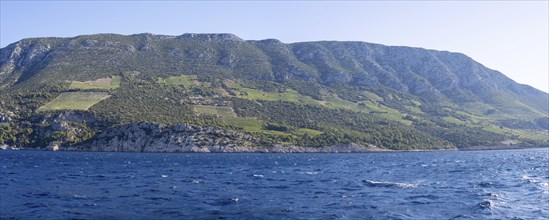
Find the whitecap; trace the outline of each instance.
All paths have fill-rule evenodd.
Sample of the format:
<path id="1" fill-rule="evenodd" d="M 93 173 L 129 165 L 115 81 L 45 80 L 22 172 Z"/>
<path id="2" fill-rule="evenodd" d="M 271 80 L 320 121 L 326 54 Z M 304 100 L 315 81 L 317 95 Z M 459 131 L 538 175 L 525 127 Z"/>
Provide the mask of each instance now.
<path id="1" fill-rule="evenodd" d="M 371 187 L 387 187 L 406 188 L 415 188 L 419 185 L 416 183 L 417 184 L 407 183 L 389 182 L 376 181 L 368 180 L 363 180 L 362 182 Z"/>
<path id="2" fill-rule="evenodd" d="M 199 184 L 202 182 L 199 180 L 192 180 L 192 183 L 195 184 Z"/>
<path id="3" fill-rule="evenodd" d="M 549 183 L 544 181 L 539 178 L 536 178 L 524 175 L 520 178 L 527 183 L 533 183 L 538 185 L 544 188 L 545 188 L 549 187 Z"/>
<path id="4" fill-rule="evenodd" d="M 490 200 L 485 200 L 481 202 L 477 205 L 477 206 L 482 209 L 492 209 L 494 207 L 495 203 L 494 201 Z"/>
<path id="5" fill-rule="evenodd" d="M 529 183 L 536 183 L 537 181 L 531 177 L 524 175 L 520 177 L 522 178 L 521 179 L 526 182 Z"/>
<path id="6" fill-rule="evenodd" d="M 490 197 L 496 198 L 499 197 L 499 194 L 491 192 L 488 192 L 486 195 Z"/>
<path id="7" fill-rule="evenodd" d="M 167 175 L 161 175 L 162 178 L 167 178 L 169 176 Z"/>
<path id="8" fill-rule="evenodd" d="M 264 175 L 258 174 L 253 174 L 253 177 L 257 177 L 262 178 L 264 177 Z"/>
<path id="9" fill-rule="evenodd" d="M 310 172 L 305 172 L 305 174 L 310 175 L 315 175 L 319 173 L 317 172 L 312 172 L 308 171 Z"/>

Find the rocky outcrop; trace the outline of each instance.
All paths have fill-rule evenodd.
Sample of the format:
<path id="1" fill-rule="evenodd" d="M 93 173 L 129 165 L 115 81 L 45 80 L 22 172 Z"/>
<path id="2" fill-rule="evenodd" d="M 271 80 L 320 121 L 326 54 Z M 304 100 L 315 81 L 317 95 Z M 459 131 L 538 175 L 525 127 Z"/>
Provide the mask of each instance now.
<path id="1" fill-rule="evenodd" d="M 13 115 L 14 114 L 10 112 L 6 113 L 0 112 L 0 123 L 10 122 L 12 119 Z"/>
<path id="2" fill-rule="evenodd" d="M 14 83 L 18 81 L 20 77 L 23 77 L 22 73 L 35 67 L 39 63 L 43 61 L 51 50 L 51 45 L 45 42 L 39 40 L 35 41 L 29 40 L 27 39 L 11 45 L 5 48 L 0 51 L 0 88 Z"/>
<path id="3" fill-rule="evenodd" d="M 343 153 L 362 152 L 385 151 L 387 150 L 373 146 L 363 146 L 355 144 L 341 144 L 332 146 L 318 147 L 284 146 L 277 145 L 269 147 L 258 147 L 257 141 L 248 135 L 234 131 L 230 131 L 214 127 L 205 127 L 186 124 L 181 124 L 170 126 L 166 126 L 154 123 L 141 122 L 113 128 L 101 133 L 91 140 L 81 144 L 60 148 L 62 150 L 87 151 L 130 152 L 191 152 L 206 153 L 215 152 L 219 153 L 230 152 L 252 152 L 275 153 Z"/>
<path id="4" fill-rule="evenodd" d="M 198 39 L 203 40 L 208 42 L 215 41 L 227 41 L 244 42 L 244 40 L 233 34 L 226 33 L 212 34 L 202 34 L 186 33 L 188 34 L 184 34 L 177 37 L 179 39 Z"/>
<path id="5" fill-rule="evenodd" d="M 97 120 L 91 113 L 84 111 L 66 111 L 62 112 L 48 113 L 30 118 L 28 122 L 33 123 L 28 127 L 23 127 L 17 124 L 13 125 L 12 124 L 13 130 L 19 131 L 18 139 L 24 139 L 28 140 L 19 142 L 15 145 L 24 149 L 37 149 L 60 150 L 63 146 L 83 141 L 93 136 L 95 132 L 94 129 L 101 129 L 107 127 L 108 124 L 103 121 Z M 17 118 L 14 122 L 18 122 Z M 9 146 L 12 148 L 17 146 Z"/>
<path id="6" fill-rule="evenodd" d="M 254 151 L 257 145 L 251 136 L 237 132 L 214 127 L 204 127 L 186 124 L 180 124 L 171 126 L 167 126 L 155 123 L 141 122 L 121 126 L 106 130 L 87 142 L 74 146 L 67 147 L 63 150 L 105 151 L 122 152 L 247 152 Z"/>

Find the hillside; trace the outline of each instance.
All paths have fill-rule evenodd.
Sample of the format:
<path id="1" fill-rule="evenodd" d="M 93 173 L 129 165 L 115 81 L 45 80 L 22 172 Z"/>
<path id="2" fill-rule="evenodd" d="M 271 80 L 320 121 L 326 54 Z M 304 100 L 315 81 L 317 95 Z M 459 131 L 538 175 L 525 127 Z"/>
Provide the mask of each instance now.
<path id="1" fill-rule="evenodd" d="M 45 38 L 23 39 L 0 50 L 0 145 L 34 148 L 93 150 L 151 151 L 148 147 L 180 146 L 180 150 L 171 149 L 158 151 L 248 151 L 277 148 L 316 149 L 329 146 L 361 146 L 365 149 L 411 150 L 418 149 L 454 149 L 549 146 L 549 95 L 526 85 L 518 84 L 501 73 L 490 69 L 462 54 L 418 48 L 389 46 L 362 42 L 307 42 L 286 44 L 274 39 L 247 41 L 231 34 L 184 34 L 180 36 L 167 36 L 148 34 L 129 35 L 99 34 L 69 38 Z M 190 125 L 191 130 L 177 130 Z M 125 132 L 130 127 L 136 132 Z"/>

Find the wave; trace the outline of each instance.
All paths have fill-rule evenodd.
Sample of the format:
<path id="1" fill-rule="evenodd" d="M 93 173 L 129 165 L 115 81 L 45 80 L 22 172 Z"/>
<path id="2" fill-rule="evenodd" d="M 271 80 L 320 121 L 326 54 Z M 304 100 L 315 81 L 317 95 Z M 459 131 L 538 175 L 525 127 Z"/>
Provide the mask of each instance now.
<path id="1" fill-rule="evenodd" d="M 495 205 L 495 201 L 488 199 L 489 200 L 485 200 L 477 204 L 477 207 L 481 209 L 492 209 Z"/>
<path id="2" fill-rule="evenodd" d="M 524 175 L 524 176 L 521 177 L 522 180 L 527 183 L 531 183 L 536 184 L 544 188 L 548 188 L 549 187 L 549 183 L 544 181 L 539 178 L 536 178 Z"/>
<path id="3" fill-rule="evenodd" d="M 373 187 L 387 187 L 406 188 L 416 188 L 419 184 L 406 183 L 390 182 L 384 182 L 368 180 L 363 180 L 362 182 L 368 186 Z"/>

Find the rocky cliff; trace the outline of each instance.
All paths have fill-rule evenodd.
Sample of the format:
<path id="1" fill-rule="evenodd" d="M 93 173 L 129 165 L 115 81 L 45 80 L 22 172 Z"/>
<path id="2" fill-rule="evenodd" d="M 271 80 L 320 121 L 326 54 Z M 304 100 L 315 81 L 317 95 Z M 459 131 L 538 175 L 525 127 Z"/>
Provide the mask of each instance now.
<path id="1" fill-rule="evenodd" d="M 362 146 L 355 144 L 341 144 L 332 146 L 318 147 L 282 146 L 277 145 L 260 147 L 259 143 L 250 136 L 233 131 L 229 131 L 219 128 L 195 126 L 187 124 L 181 124 L 170 126 L 161 125 L 156 123 L 136 123 L 113 128 L 103 132 L 92 139 L 84 143 L 61 148 L 58 150 L 81 151 L 133 152 L 189 152 L 208 153 L 245 152 L 280 153 L 343 153 L 387 151 L 383 149 L 373 146 Z"/>
<path id="2" fill-rule="evenodd" d="M 155 123 L 136 123 L 112 128 L 102 132 L 92 139 L 84 143 L 65 148 L 65 150 L 104 151 L 125 152 L 242 152 L 253 151 L 257 146 L 257 142 L 251 136 L 218 128 L 195 126 L 187 124 L 179 124 L 171 126 L 167 126 Z"/>

